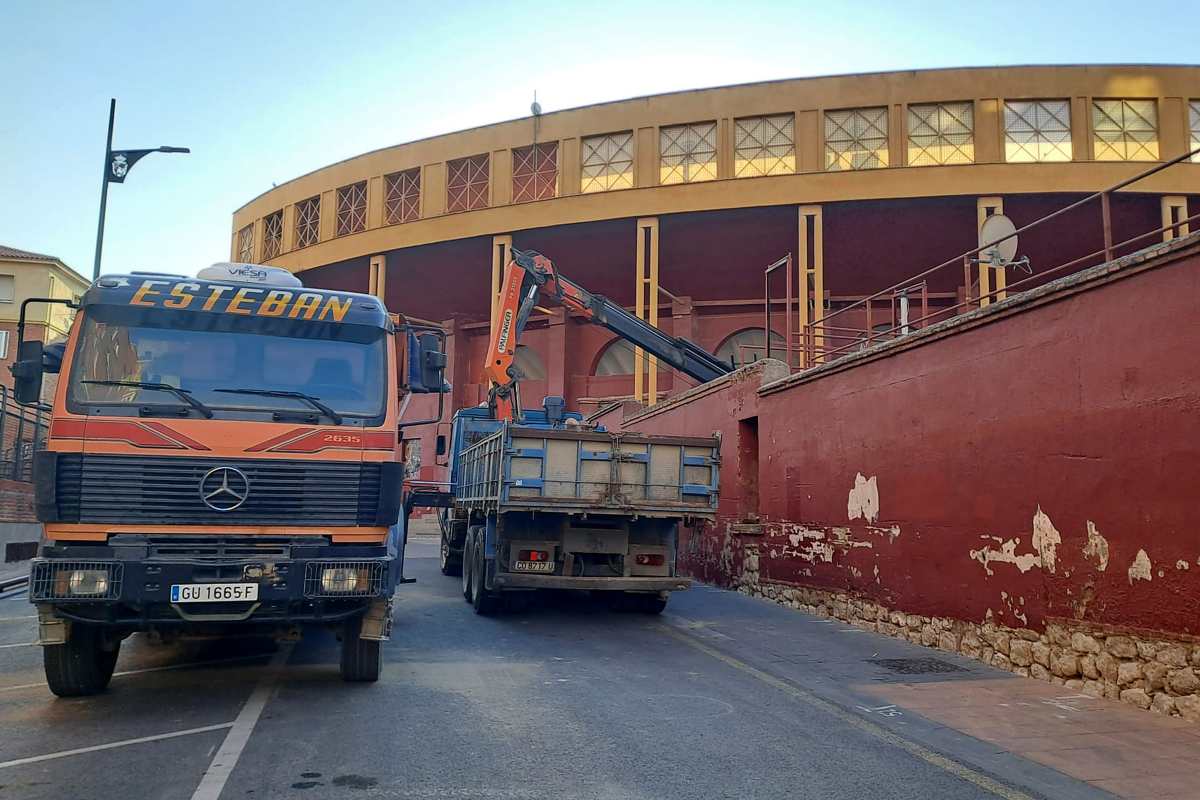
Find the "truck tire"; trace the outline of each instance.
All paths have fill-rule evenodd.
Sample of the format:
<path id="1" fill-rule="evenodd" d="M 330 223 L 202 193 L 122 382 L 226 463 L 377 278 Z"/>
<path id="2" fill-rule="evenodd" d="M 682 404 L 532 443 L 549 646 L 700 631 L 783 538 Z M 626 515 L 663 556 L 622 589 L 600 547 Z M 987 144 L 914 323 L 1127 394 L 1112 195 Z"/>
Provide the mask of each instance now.
<path id="1" fill-rule="evenodd" d="M 482 544 L 478 539 L 472 549 L 473 557 L 471 563 L 471 603 L 476 614 L 483 616 L 492 616 L 499 612 L 501 599 L 497 594 L 489 591 L 486 587 L 486 579 L 487 565 Z"/>
<path id="2" fill-rule="evenodd" d="M 471 576 L 474 560 L 474 529 L 467 535 L 464 546 L 464 555 L 461 573 L 462 581 L 462 593 L 464 598 L 468 603 L 472 603 L 472 591 Z"/>
<path id="3" fill-rule="evenodd" d="M 382 665 L 382 642 L 377 640 L 367 640 L 360 638 L 362 620 L 361 616 L 345 622 L 342 633 L 340 670 L 342 679 L 347 682 L 376 682 L 380 676 Z"/>
<path id="4" fill-rule="evenodd" d="M 462 552 L 455 554 L 448 539 L 447 534 L 443 532 L 440 544 L 440 563 L 441 573 L 446 576 L 458 576 L 462 574 L 463 566 L 463 556 Z"/>
<path id="5" fill-rule="evenodd" d="M 636 597 L 636 610 L 642 613 L 653 615 L 661 614 L 667 605 L 668 599 L 657 594 L 645 594 Z"/>
<path id="6" fill-rule="evenodd" d="M 44 670 L 48 685 L 53 694 L 60 697 L 73 697 L 93 695 L 102 692 L 110 682 L 119 653 L 119 641 L 106 650 L 103 632 L 97 627 L 74 623 L 71 627 L 67 643 L 43 647 Z"/>

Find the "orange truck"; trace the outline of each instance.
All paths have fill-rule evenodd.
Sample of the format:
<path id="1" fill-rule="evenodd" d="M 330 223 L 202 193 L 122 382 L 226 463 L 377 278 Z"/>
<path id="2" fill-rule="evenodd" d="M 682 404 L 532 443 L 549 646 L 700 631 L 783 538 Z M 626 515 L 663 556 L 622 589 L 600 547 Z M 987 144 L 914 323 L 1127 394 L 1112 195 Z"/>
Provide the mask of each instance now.
<path id="1" fill-rule="evenodd" d="M 308 625 L 332 626 L 341 637 L 341 675 L 348 681 L 376 681 L 381 668 L 381 644 L 389 634 L 393 591 L 403 580 L 403 459 L 398 455 L 399 402 L 407 392 L 444 392 L 444 335 L 394 316 L 374 296 L 305 288 L 286 270 L 249 264 L 216 264 L 191 277 L 143 273 L 102 276 L 81 298 L 68 341 L 60 347 L 22 339 L 26 305 L 65 300 L 31 299 L 22 304 L 14 392 L 21 403 L 40 402 L 44 373 L 59 373 L 46 449 L 34 455 L 35 506 L 44 527 L 44 541 L 30 571 L 29 598 L 36 605 L 49 689 L 61 697 L 94 694 L 108 685 L 122 640 L 137 631 L 162 639 L 239 631 L 294 638 Z"/>

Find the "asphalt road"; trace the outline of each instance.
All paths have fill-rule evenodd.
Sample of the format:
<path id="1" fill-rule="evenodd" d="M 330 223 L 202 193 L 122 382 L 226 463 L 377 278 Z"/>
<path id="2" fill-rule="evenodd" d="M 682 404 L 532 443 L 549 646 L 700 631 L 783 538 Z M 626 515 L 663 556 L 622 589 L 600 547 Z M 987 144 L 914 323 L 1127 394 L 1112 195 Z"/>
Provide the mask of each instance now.
<path id="1" fill-rule="evenodd" d="M 401 588 L 382 680 L 374 685 L 343 684 L 338 677 L 336 640 L 316 630 L 295 646 L 243 640 L 156 647 L 138 636 L 126 641 L 110 691 L 95 698 L 56 700 L 44 686 L 31 608 L 21 596 L 0 599 L 0 798 L 94 799 L 335 798 L 799 798 L 1105 798 L 1081 782 L 898 708 L 880 707 L 861 689 L 883 681 L 975 680 L 1013 677 L 943 653 L 935 656 L 962 671 L 930 675 L 896 674 L 876 661 L 931 657 L 925 649 L 705 586 L 675 596 L 663 617 L 614 612 L 588 598 L 555 598 L 498 618 L 477 618 L 461 598 L 457 580 L 440 576 L 431 540 L 410 543 L 407 572 L 419 582 Z"/>

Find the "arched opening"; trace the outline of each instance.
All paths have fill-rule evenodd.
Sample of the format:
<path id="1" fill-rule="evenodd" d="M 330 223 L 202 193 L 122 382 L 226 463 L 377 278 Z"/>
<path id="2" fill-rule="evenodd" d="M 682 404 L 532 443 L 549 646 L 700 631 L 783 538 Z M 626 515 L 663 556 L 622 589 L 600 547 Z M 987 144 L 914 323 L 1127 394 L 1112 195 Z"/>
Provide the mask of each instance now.
<path id="1" fill-rule="evenodd" d="M 616 338 L 609 342 L 601 352 L 595 363 L 593 375 L 598 376 L 609 376 L 630 375 L 634 374 L 634 346 L 619 338 Z"/>
<path id="2" fill-rule="evenodd" d="M 545 365 L 539 354 L 529 346 L 518 346 L 514 359 L 514 365 L 527 380 L 546 380 L 547 374 Z"/>
<path id="3" fill-rule="evenodd" d="M 716 356 L 727 363 L 732 362 L 735 368 L 743 366 L 764 357 L 766 352 L 763 328 L 750 328 L 733 333 L 723 341 L 716 351 Z M 772 330 L 770 340 L 772 357 L 783 359 L 786 346 L 785 338 Z"/>

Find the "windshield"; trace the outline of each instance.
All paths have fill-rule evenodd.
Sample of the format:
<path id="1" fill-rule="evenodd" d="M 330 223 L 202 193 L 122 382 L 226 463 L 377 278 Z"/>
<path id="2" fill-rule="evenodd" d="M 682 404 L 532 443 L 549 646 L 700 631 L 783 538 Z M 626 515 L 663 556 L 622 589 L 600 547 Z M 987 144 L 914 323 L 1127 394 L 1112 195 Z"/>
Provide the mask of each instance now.
<path id="1" fill-rule="evenodd" d="M 179 394 L 168 389 L 132 386 L 128 383 L 160 384 L 180 390 L 214 411 L 282 411 L 315 414 L 314 406 L 302 398 L 230 393 L 229 389 L 303 393 L 345 417 L 376 418 L 384 414 L 386 365 L 383 330 L 354 326 L 317 326 L 310 323 L 262 324 L 245 318 L 229 319 L 227 315 L 142 312 L 97 307 L 88 309 L 70 379 L 69 399 L 73 406 L 145 405 L 186 406 Z M 360 341 L 346 340 L 350 333 Z"/>

